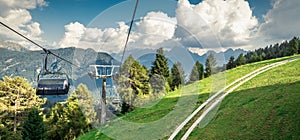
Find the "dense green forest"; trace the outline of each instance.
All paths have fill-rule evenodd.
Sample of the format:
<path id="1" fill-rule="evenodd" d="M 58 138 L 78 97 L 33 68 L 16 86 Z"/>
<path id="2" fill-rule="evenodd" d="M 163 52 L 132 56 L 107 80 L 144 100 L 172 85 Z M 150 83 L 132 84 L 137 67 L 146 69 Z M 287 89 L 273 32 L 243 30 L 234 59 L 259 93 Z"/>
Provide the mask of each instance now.
<path id="1" fill-rule="evenodd" d="M 229 61 L 226 65 L 227 69 L 229 69 L 242 65 L 249 63 L 257 62 L 259 61 L 266 60 L 283 57 L 285 56 L 289 56 L 297 54 L 300 54 L 300 49 L 299 45 L 300 41 L 299 42 L 299 37 L 295 37 L 289 41 L 285 41 L 279 44 L 280 43 L 277 43 L 273 45 L 268 46 L 264 48 L 260 48 L 253 51 L 250 51 L 244 55 L 245 54 L 241 54 L 235 59 L 235 61 L 233 56 L 231 56 Z"/>

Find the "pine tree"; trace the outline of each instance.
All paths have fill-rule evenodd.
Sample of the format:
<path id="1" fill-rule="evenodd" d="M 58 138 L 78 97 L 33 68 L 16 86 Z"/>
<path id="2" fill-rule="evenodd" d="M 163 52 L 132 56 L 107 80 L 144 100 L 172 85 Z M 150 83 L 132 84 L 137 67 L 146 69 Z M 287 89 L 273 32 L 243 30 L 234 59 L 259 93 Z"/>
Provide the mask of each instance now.
<path id="1" fill-rule="evenodd" d="M 202 64 L 198 61 L 196 61 L 196 63 L 194 65 L 190 74 L 189 81 L 189 83 L 192 83 L 199 80 L 203 79 L 204 75 L 204 69 Z"/>
<path id="2" fill-rule="evenodd" d="M 39 140 L 46 139 L 45 133 L 46 131 L 46 127 L 43 121 L 43 117 L 38 114 L 40 113 L 38 109 L 34 107 L 28 112 L 28 116 L 23 125 L 23 139 L 28 140 Z"/>
<path id="3" fill-rule="evenodd" d="M 136 94 L 148 94 L 150 93 L 149 76 L 148 76 L 146 67 L 142 66 L 138 61 L 133 58 L 133 56 L 129 56 L 122 65 L 121 68 L 121 74 L 119 78 L 121 78 L 116 82 L 123 88 L 132 88 L 135 95 Z"/>
<path id="4" fill-rule="evenodd" d="M 172 80 L 170 84 L 172 90 L 174 90 L 174 89 L 179 87 L 180 85 L 184 84 L 184 80 L 185 76 L 184 75 L 184 71 L 182 67 L 180 62 L 178 62 L 174 64 L 171 70 L 171 75 L 172 73 L 171 78 Z"/>
<path id="5" fill-rule="evenodd" d="M 151 68 L 150 69 L 150 83 L 154 93 L 165 93 L 169 91 L 170 89 L 170 83 L 168 82 L 171 82 L 170 73 L 168 64 L 167 59 L 165 56 L 162 48 L 159 48 L 157 51 L 155 60 L 152 64 Z"/>
<path id="6" fill-rule="evenodd" d="M 169 77 L 170 73 L 168 63 L 166 58 L 163 52 L 163 49 L 161 48 L 160 47 L 157 51 L 156 58 L 154 62 L 153 61 L 152 66 L 150 70 L 150 74 L 151 76 L 155 74 L 161 75 L 162 76 L 167 79 Z"/>
<path id="7" fill-rule="evenodd" d="M 234 56 L 231 56 L 229 60 L 229 61 L 226 66 L 228 66 L 226 68 L 227 70 L 231 69 L 235 67 L 234 62 Z"/>
<path id="8" fill-rule="evenodd" d="M 293 55 L 298 53 L 299 49 L 299 39 L 295 37 L 293 39 L 289 41 L 288 46 L 288 52 L 287 50 L 288 54 L 286 55 Z"/>
<path id="9" fill-rule="evenodd" d="M 130 70 L 130 75 L 133 91 L 134 89 L 135 94 L 141 94 L 139 95 L 149 94 L 150 92 L 149 77 L 147 73 L 147 69 L 143 66 L 137 61 L 134 61 Z"/>
<path id="10" fill-rule="evenodd" d="M 146 95 L 150 94 L 150 90 L 151 90 L 149 82 L 149 76 L 147 72 L 147 70 L 145 66 L 143 66 L 130 55 L 121 66 L 120 69 L 120 73 L 116 78 L 115 76 L 115 80 L 118 85 L 118 92 L 123 101 L 122 109 L 121 113 L 125 113 L 133 110 L 134 108 L 135 101 L 139 94 L 140 95 Z"/>
<path id="11" fill-rule="evenodd" d="M 266 56 L 265 52 L 262 52 L 261 56 L 260 54 L 260 59 L 262 60 L 266 60 Z"/>
<path id="12" fill-rule="evenodd" d="M 235 61 L 235 66 L 238 66 L 246 64 L 247 60 L 245 56 L 241 53 Z"/>
<path id="13" fill-rule="evenodd" d="M 212 75 L 213 74 L 214 74 L 215 69 L 214 71 L 216 65 L 217 65 L 216 59 L 215 58 L 213 54 L 211 53 L 210 53 L 206 60 L 205 67 L 206 67 L 205 70 L 205 77 L 208 77 Z"/>
<path id="14" fill-rule="evenodd" d="M 258 54 L 256 53 L 258 52 L 253 52 L 253 53 L 250 58 L 249 62 L 251 63 L 255 62 L 260 61 L 259 58 Z"/>

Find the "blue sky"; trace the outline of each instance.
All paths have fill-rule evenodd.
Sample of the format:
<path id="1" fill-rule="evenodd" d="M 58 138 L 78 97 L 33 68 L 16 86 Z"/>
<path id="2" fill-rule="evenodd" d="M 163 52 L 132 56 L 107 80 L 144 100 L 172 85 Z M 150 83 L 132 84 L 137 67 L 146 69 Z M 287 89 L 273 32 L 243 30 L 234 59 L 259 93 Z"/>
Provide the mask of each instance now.
<path id="1" fill-rule="evenodd" d="M 85 25 L 87 25 L 99 14 L 104 11 L 110 9 L 108 8 L 127 2 L 124 0 L 48 0 L 48 6 L 42 8 L 38 8 L 31 10 L 32 15 L 33 19 L 41 24 L 41 27 L 44 31 L 43 37 L 47 40 L 52 41 L 56 41 L 63 37 L 64 29 L 64 25 L 77 21 Z M 140 1 L 139 9 L 137 17 L 143 16 L 142 14 L 146 13 L 140 11 L 147 11 L 144 9 L 152 10 L 163 10 L 167 12 L 171 16 L 175 16 L 176 0 L 167 0 L 161 1 L 153 0 L 147 4 L 145 4 L 145 1 Z M 250 5 L 253 10 L 253 14 L 261 21 L 263 20 L 262 17 L 271 7 L 271 0 L 248 0 Z M 123 9 L 115 12 L 121 12 L 119 13 L 113 13 L 117 15 L 119 14 L 123 15 L 125 13 L 126 18 L 130 18 L 132 11 L 133 5 L 129 5 Z M 197 4 L 203 0 L 189 0 L 191 4 Z M 105 17 L 107 21 L 113 19 L 112 17 Z M 109 23 L 105 23 L 103 24 L 109 24 L 103 27 L 110 26 L 112 21 Z M 149 3 L 152 4 L 152 9 L 149 9 Z M 102 22 L 107 22 L 106 20 Z M 132 4 L 132 2 L 129 3 Z"/>
<path id="2" fill-rule="evenodd" d="M 204 52 L 210 49 L 216 49 L 216 45 L 225 48 L 233 48 L 254 49 L 289 39 L 300 34 L 299 0 L 223 0 L 140 0 L 134 25 L 133 34 L 129 44 L 134 44 L 148 48 L 156 48 L 153 46 L 171 46 L 170 42 L 182 43 L 191 50 L 198 53 Z M 135 0 L 41 0 L 28 0 L 24 1 L 16 0 L 12 0 L 9 3 L 4 0 L 0 0 L 0 20 L 5 23 L 13 27 L 41 44 L 58 48 L 75 46 L 76 47 L 83 47 L 78 44 L 82 39 L 85 46 L 91 46 L 91 48 L 108 48 L 108 51 L 116 52 L 122 45 L 122 38 L 125 38 L 128 30 L 128 22 L 130 21 L 135 3 Z M 0 27 L 0 39 L 5 40 L 14 41 L 33 50 L 32 45 Z M 182 29 L 183 29 L 199 41 L 202 47 L 197 48 L 187 35 Z M 220 49 L 216 51 L 221 51 L 225 49 Z M 206 49 L 202 48 L 206 45 Z"/>
<path id="3" fill-rule="evenodd" d="M 48 6 L 41 8 L 37 8 L 31 11 L 33 19 L 41 24 L 41 28 L 46 32 L 42 35 L 46 40 L 52 41 L 56 41 L 60 39 L 63 35 L 64 31 L 64 25 L 68 24 L 68 23 L 77 21 L 87 26 L 97 15 L 111 7 L 115 6 L 122 3 L 127 2 L 124 0 L 48 0 Z M 271 7 L 271 3 L 270 0 L 248 0 L 250 5 L 253 10 L 253 14 L 261 21 L 263 20 L 262 17 Z M 175 12 L 175 6 L 176 0 L 166 0 L 158 4 L 155 2 L 150 2 L 154 5 L 152 7 L 158 6 L 156 10 L 163 10 L 167 11 L 170 16 L 174 16 Z M 134 5 L 127 5 L 132 7 L 124 7 L 124 10 L 128 8 L 128 13 L 131 14 L 132 9 Z M 203 0 L 189 0 L 191 4 L 197 4 Z M 143 6 L 143 8 L 139 7 L 139 11 L 143 10 L 146 5 L 142 4 L 146 2 L 141 1 L 140 6 Z M 119 14 L 125 14 L 120 12 Z M 108 21 L 111 18 L 107 18 Z M 171 3 L 174 5 L 169 5 Z M 136 16 L 139 17 L 139 15 Z"/>
<path id="4" fill-rule="evenodd" d="M 34 19 L 40 23 L 42 27 L 45 31 L 44 37 L 49 37 L 49 40 L 53 41 L 58 39 L 63 36 L 64 30 L 64 25 L 68 24 L 68 23 L 77 21 L 85 25 L 87 25 L 98 15 L 105 11 L 114 6 L 123 5 L 119 7 L 123 9 L 114 10 L 115 13 L 109 13 L 113 16 L 105 16 L 103 21 L 104 27 L 113 26 L 112 23 L 117 21 L 120 19 L 115 19 L 115 16 L 120 16 L 126 19 L 130 19 L 133 9 L 134 3 L 123 0 L 62 0 L 49 0 L 49 5 L 41 9 L 36 9 L 32 10 L 32 15 Z M 149 11 L 149 5 L 143 3 L 147 2 L 151 4 L 154 8 L 150 10 L 154 10 L 155 6 L 159 6 L 158 10 L 163 10 L 167 11 L 170 15 L 174 16 L 175 12 L 175 7 L 176 2 L 172 0 L 165 0 L 158 5 L 154 2 L 140 1 L 138 12 L 136 18 L 144 15 L 141 15 L 146 13 L 140 11 L 145 11 L 146 7 Z M 171 3 L 174 5 L 169 5 Z"/>

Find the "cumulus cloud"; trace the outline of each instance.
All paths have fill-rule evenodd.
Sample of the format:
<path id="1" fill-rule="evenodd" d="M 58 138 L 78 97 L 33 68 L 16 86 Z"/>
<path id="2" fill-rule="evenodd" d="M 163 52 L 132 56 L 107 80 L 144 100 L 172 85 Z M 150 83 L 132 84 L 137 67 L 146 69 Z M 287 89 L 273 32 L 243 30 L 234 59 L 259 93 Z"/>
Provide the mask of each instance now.
<path id="1" fill-rule="evenodd" d="M 43 0 L 0 0 L 0 16 L 1 16 L 5 17 L 8 13 L 9 12 L 13 9 L 34 9 L 38 7 L 48 6 L 47 5 L 49 4 Z"/>
<path id="2" fill-rule="evenodd" d="M 32 21 L 32 17 L 29 11 L 30 10 L 39 7 L 47 6 L 47 3 L 43 0 L 0 0 L 0 21 L 12 27 L 18 31 L 36 41 L 43 42 L 45 42 L 39 37 L 43 32 L 40 28 L 40 24 L 37 22 Z M 25 41 L 18 36 L 4 28 L 5 27 L 0 27 L 0 34 L 1 38 L 5 38 L 4 39 L 13 41 L 25 46 L 29 47 L 30 50 L 32 46 L 30 47 L 29 43 Z M 36 48 L 37 47 L 33 47 L 32 49 Z"/>
<path id="3" fill-rule="evenodd" d="M 267 14 L 263 16 L 265 22 L 260 26 L 258 33 L 258 37 L 264 37 L 266 41 L 267 40 L 274 40 L 278 41 L 283 40 L 290 39 L 294 36 L 300 36 L 300 22 L 299 9 L 300 1 L 298 0 L 287 0 L 289 1 L 281 0 L 275 0 L 273 4 L 273 8 L 267 12 Z"/>
<path id="4" fill-rule="evenodd" d="M 83 25 L 77 22 L 73 23 L 71 23 L 65 26 L 65 30 L 66 30 L 65 34 L 63 38 L 59 43 L 60 47 L 71 47 L 78 46 L 79 41 L 84 33 L 86 29 Z"/>
<path id="5" fill-rule="evenodd" d="M 258 21 L 256 17 L 252 15 L 252 11 L 250 7 L 248 2 L 243 0 L 204 0 L 198 4 L 194 5 L 189 3 L 188 0 L 178 0 L 178 8 L 176 11 L 176 16 L 179 26 L 181 26 L 181 29 L 193 36 L 195 36 L 202 45 L 202 47 L 214 49 L 220 47 L 219 40 L 223 47 L 233 47 L 242 46 L 248 43 L 250 37 L 253 32 L 258 25 Z M 183 33 L 177 33 L 178 36 Z"/>
<path id="6" fill-rule="evenodd" d="M 141 38 L 145 46 L 146 45 L 155 45 L 162 42 L 173 38 L 175 31 L 177 22 L 176 18 L 169 17 L 168 15 L 162 12 L 149 12 L 145 17 L 141 18 L 141 20 L 140 21 L 136 23 L 137 27 L 137 32 Z"/>
<path id="7" fill-rule="evenodd" d="M 126 22 L 118 22 L 118 28 L 107 28 L 103 29 L 86 27 L 78 22 L 74 22 L 76 23 L 71 23 L 65 26 L 65 34 L 59 43 L 59 47 L 70 47 L 72 46 L 82 48 L 90 48 L 94 49 L 98 51 L 102 51 L 112 53 L 118 53 L 122 51 L 125 43 L 128 32 L 129 26 L 124 23 Z M 142 46 L 144 50 L 145 49 L 149 48 L 153 49 L 154 46 L 159 46 L 159 44 L 172 39 L 174 35 L 176 28 L 176 18 L 169 17 L 168 15 L 162 12 L 149 12 L 145 17 L 141 17 L 139 21 L 135 23 L 135 25 L 130 37 L 129 44 L 129 49 L 136 49 Z"/>
<path id="8" fill-rule="evenodd" d="M 129 28 L 130 27 L 123 22 L 118 23 L 119 27 L 115 28 L 104 28 L 106 29 L 90 28 L 86 27 L 82 24 L 78 22 L 74 22 L 76 23 L 71 23 L 65 26 L 65 34 L 58 44 L 60 48 L 61 47 L 75 47 L 87 49 L 85 48 L 91 48 L 97 51 L 101 51 L 105 52 L 116 53 L 120 51 L 122 46 L 124 45 L 127 34 Z"/>

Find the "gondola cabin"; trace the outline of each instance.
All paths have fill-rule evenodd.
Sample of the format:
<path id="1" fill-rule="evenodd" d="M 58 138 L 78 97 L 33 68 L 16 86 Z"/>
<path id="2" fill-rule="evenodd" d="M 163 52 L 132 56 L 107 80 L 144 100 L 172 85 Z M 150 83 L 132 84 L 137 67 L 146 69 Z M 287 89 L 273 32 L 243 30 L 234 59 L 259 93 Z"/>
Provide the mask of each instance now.
<path id="1" fill-rule="evenodd" d="M 50 78 L 41 78 L 40 80 L 39 78 L 36 94 L 39 95 L 64 95 L 68 94 L 70 86 L 70 85 L 67 79 L 61 78 L 52 79 Z"/>

